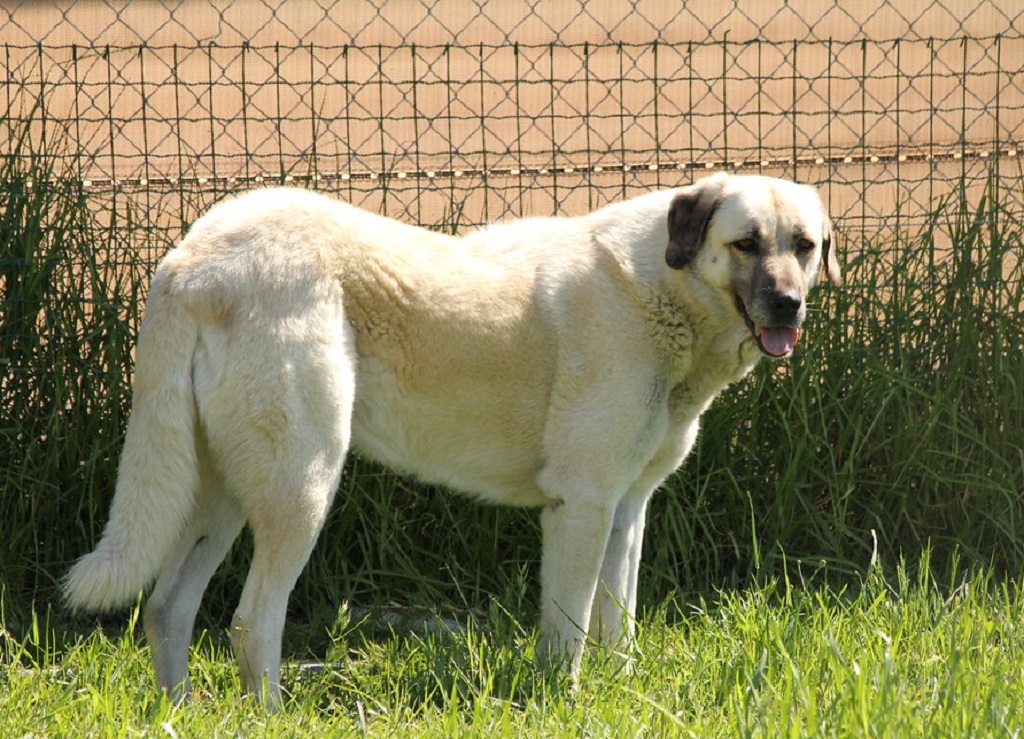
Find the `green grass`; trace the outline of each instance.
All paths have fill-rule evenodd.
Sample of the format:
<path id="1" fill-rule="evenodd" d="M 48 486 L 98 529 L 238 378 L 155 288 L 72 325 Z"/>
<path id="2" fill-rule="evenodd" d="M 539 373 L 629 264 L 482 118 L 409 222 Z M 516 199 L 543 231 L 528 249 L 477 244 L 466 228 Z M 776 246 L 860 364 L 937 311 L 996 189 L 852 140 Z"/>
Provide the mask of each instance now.
<path id="1" fill-rule="evenodd" d="M 957 570 L 940 579 L 957 583 L 951 590 L 937 584 L 925 560 L 913 578 L 901 567 L 890 583 L 874 568 L 855 592 L 782 580 L 693 600 L 668 600 L 644 615 L 639 628 L 639 654 L 631 674 L 597 652 L 586 659 L 580 689 L 574 696 L 557 677 L 537 669 L 532 656 L 534 634 L 515 620 L 523 593 L 512 588 L 481 617 L 462 616 L 468 628 L 459 635 L 416 636 L 355 625 L 343 619 L 312 640 L 327 645 L 312 656 L 328 665 L 317 672 L 300 666 L 310 653 L 294 639 L 285 677 L 292 696 L 282 714 L 268 717 L 241 693 L 223 633 L 203 633 L 192 657 L 193 700 L 176 708 L 160 697 L 152 683 L 148 649 L 137 641 L 137 629 L 95 632 L 80 638 L 54 634 L 41 623 L 21 640 L 4 635 L 0 706 L 0 736 L 168 736 L 271 735 L 572 736 L 813 736 L 974 737 L 1014 735 L 1024 727 L 1024 597 L 984 571 Z"/>

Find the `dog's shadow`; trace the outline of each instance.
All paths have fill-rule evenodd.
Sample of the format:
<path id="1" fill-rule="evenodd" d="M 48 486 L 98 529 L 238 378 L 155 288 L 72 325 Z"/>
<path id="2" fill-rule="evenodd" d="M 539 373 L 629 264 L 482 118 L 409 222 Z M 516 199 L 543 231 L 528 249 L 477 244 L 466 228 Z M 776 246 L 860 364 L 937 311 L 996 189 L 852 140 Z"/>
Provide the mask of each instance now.
<path id="1" fill-rule="evenodd" d="M 564 671 L 538 661 L 534 655 L 539 633 L 531 627 L 524 627 L 500 604 L 494 601 L 485 611 L 465 612 L 455 616 L 410 609 L 385 608 L 342 612 L 336 624 L 327 630 L 328 642 L 311 652 L 308 644 L 298 647 L 284 665 L 283 676 L 286 688 L 296 700 L 304 702 L 315 695 L 323 711 L 365 714 L 438 709 L 448 710 L 457 705 L 461 711 L 471 712 L 480 701 L 503 703 L 512 712 L 543 696 L 562 693 L 569 678 Z"/>

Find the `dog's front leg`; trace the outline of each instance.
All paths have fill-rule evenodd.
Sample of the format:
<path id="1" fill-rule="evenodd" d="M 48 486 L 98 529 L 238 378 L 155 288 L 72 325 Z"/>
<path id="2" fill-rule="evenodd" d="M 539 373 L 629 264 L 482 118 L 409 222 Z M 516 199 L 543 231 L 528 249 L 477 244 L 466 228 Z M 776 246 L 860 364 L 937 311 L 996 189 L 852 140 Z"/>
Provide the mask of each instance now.
<path id="1" fill-rule="evenodd" d="M 645 490 L 641 493 L 629 495 L 619 503 L 616 509 L 601 570 L 589 623 L 589 635 L 593 642 L 628 653 L 635 631 L 635 621 L 638 573 L 648 504 L 652 491 Z"/>
<path id="2" fill-rule="evenodd" d="M 578 675 L 598 579 L 614 515 L 614 505 L 593 497 L 575 496 L 550 500 L 542 513 L 543 551 L 541 567 L 542 593 L 541 625 L 543 637 L 537 651 L 542 660 L 561 660 L 567 663 L 574 678 Z"/>
<path id="3" fill-rule="evenodd" d="M 648 504 L 654 493 L 668 475 L 680 465 L 694 444 L 698 428 L 695 422 L 677 424 L 668 430 L 657 452 L 617 506 L 602 567 L 589 626 L 589 634 L 592 641 L 625 653 L 629 651 L 635 638 L 636 622 L 637 585 Z"/>

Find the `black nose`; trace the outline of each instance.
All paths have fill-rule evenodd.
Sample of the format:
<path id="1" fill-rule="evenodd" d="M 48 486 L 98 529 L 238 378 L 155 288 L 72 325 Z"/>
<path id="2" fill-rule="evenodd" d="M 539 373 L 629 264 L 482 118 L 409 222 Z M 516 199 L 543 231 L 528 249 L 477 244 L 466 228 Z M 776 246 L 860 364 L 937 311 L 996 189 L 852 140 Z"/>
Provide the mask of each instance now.
<path id="1" fill-rule="evenodd" d="M 803 299 L 800 294 L 792 291 L 771 290 L 767 301 L 773 320 L 781 324 L 795 322 L 803 305 Z"/>

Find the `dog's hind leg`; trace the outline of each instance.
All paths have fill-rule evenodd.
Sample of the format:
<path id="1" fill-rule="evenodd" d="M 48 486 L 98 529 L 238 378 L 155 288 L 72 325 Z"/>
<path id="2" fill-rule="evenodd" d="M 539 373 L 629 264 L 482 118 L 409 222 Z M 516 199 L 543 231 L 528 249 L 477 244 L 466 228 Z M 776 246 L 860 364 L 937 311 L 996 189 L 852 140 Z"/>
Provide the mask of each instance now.
<path id="1" fill-rule="evenodd" d="M 243 684 L 247 690 L 263 698 L 270 709 L 280 707 L 280 673 L 281 645 L 289 595 L 311 552 L 328 511 L 338 477 L 305 486 L 304 490 L 291 490 L 279 505 L 266 507 L 250 522 L 254 539 L 253 560 L 239 604 L 232 622 L 231 636 L 238 660 Z"/>
<path id="2" fill-rule="evenodd" d="M 195 619 L 204 592 L 211 578 L 240 532 L 245 520 L 237 504 L 215 484 L 204 484 L 185 533 L 161 574 L 145 608 L 144 626 L 153 655 L 157 683 L 176 701 L 186 697 L 189 691 L 187 672 L 188 651 Z"/>
<path id="3" fill-rule="evenodd" d="M 249 521 L 253 534 L 253 559 L 239 605 L 231 622 L 231 641 L 238 656 L 243 684 L 247 690 L 262 697 L 269 708 L 279 707 L 281 702 L 281 645 L 289 597 L 324 524 L 340 477 L 343 453 L 336 453 L 334 462 L 326 462 L 315 450 L 288 465 L 289 479 L 279 479 L 281 486 L 274 495 L 268 496 L 251 512 Z"/>
<path id="4" fill-rule="evenodd" d="M 338 485 L 350 438 L 356 383 L 356 360 L 352 330 L 336 313 L 337 322 L 311 318 L 304 327 L 303 340 L 278 347 L 280 357 L 270 348 L 257 360 L 268 364 L 253 380 L 252 391 L 264 413 L 235 428 L 234 444 L 240 451 L 231 458 L 250 462 L 232 466 L 227 482 L 237 494 L 253 534 L 254 548 L 250 570 L 232 623 L 231 634 L 245 688 L 263 698 L 269 709 L 279 707 L 281 643 L 289 595 L 313 548 L 326 517 Z"/>

